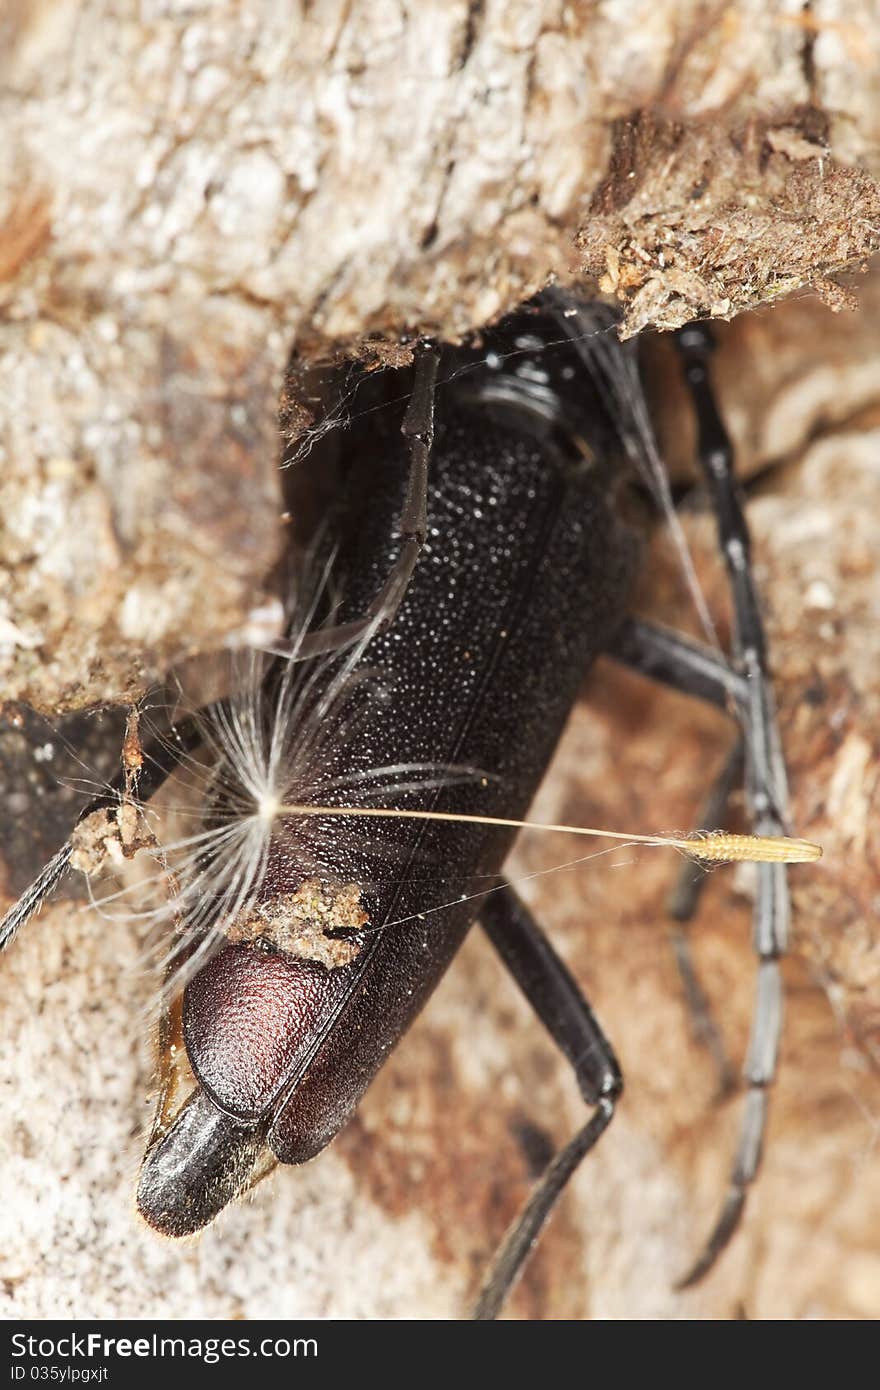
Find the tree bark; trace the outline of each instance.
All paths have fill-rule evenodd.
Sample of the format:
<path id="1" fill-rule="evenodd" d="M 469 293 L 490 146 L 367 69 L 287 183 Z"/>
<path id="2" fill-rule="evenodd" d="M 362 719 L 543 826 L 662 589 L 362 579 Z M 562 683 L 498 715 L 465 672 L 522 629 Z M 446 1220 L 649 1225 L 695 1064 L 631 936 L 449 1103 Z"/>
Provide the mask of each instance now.
<path id="1" fill-rule="evenodd" d="M 182 656 L 245 640 L 279 620 L 271 572 L 282 542 L 277 405 L 289 356 L 394 355 L 400 334 L 461 335 L 507 311 L 555 275 L 618 296 L 628 331 L 763 306 L 811 285 L 836 307 L 862 299 L 855 315 L 802 294 L 722 328 L 713 373 L 743 471 L 754 479 L 749 504 L 799 833 L 824 841 L 824 863 L 797 872 L 786 1034 L 764 1163 L 741 1233 L 709 1281 L 687 1294 L 672 1289 L 716 1212 L 733 1146 L 734 1108 L 714 1105 L 715 1072 L 690 1036 L 667 938 L 663 902 L 676 868 L 653 851 L 546 875 L 571 846 L 522 842 L 511 872 L 539 874 L 523 888 L 594 1003 L 619 1052 L 628 1082 L 621 1113 L 559 1210 L 510 1307 L 521 1317 L 874 1317 L 880 1302 L 880 1184 L 876 1183 L 880 969 L 874 930 L 879 878 L 870 834 L 879 808 L 877 425 L 880 418 L 878 279 L 832 278 L 877 245 L 879 16 L 874 5 L 729 3 L 339 4 L 157 8 L 20 2 L 5 18 L 0 236 L 0 691 L 50 714 L 134 697 Z M 170 1247 L 133 1222 L 131 1201 L 152 1068 L 145 1025 L 154 986 L 139 973 L 139 933 L 60 902 L 23 936 L 0 970 L 5 1059 L 3 1182 L 17 1197 L 0 1215 L 0 1299 L 9 1316 L 457 1316 L 519 1201 L 537 1155 L 582 1120 L 579 1098 L 482 941 L 473 939 L 334 1147 L 313 1165 L 279 1173 L 196 1242 Z M 534 814 L 645 831 L 690 825 L 732 734 L 725 720 L 599 664 Z M 742 1058 L 753 1001 L 749 876 L 714 873 L 694 933 L 695 953 L 732 1057 Z M 12 873 L 41 853 L 53 762 L 21 709 L 0 732 Z M 692 470 L 692 426 L 675 365 L 655 343 L 651 375 L 663 449 L 682 482 Z M 640 605 L 672 626 L 691 621 L 675 563 L 658 537 Z M 684 521 L 719 629 L 730 618 L 709 519 L 694 507 Z"/>
<path id="2" fill-rule="evenodd" d="M 21 1 L 6 13 L 0 116 L 8 156 L 0 173 L 0 356 L 4 389 L 0 611 L 4 691 L 49 711 L 132 697 L 181 655 L 244 639 L 265 614 L 266 578 L 278 548 L 275 404 L 291 346 L 307 358 L 423 331 L 454 338 L 512 308 L 549 279 L 590 277 L 623 302 L 626 332 L 706 314 L 725 317 L 810 284 L 842 300 L 830 277 L 878 245 L 878 23 L 875 6 L 800 5 L 749 0 L 575 5 L 436 0 L 408 9 L 393 3 L 148 8 L 90 0 Z"/>

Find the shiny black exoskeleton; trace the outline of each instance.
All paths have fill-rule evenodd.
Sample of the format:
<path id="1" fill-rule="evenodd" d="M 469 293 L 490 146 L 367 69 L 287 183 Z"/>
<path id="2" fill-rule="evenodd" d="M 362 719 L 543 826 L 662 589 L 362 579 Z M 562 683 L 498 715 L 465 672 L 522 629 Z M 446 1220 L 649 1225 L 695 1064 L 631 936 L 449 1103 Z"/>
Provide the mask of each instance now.
<path id="1" fill-rule="evenodd" d="M 357 657 L 368 675 L 357 698 L 356 734 L 329 747 L 327 773 L 347 773 L 398 763 L 468 766 L 485 774 L 463 784 L 409 793 L 407 806 L 519 818 L 526 814 L 590 664 L 622 622 L 639 544 L 614 507 L 622 476 L 614 423 L 576 350 L 567 344 L 554 312 L 522 313 L 475 350 L 443 353 L 435 393 L 424 543 L 398 608 Z M 285 821 L 274 840 L 262 896 L 290 892 L 307 873 L 362 886 L 370 924 L 356 961 L 334 970 L 251 944 L 225 947 L 188 984 L 184 1005 L 185 1046 L 201 1086 L 172 1129 L 147 1158 L 138 1199 L 146 1219 L 172 1235 L 204 1225 L 245 1184 L 263 1143 L 284 1163 L 301 1163 L 319 1152 L 349 1118 L 370 1080 L 428 998 L 481 907 L 481 900 L 460 901 L 462 882 L 500 873 L 515 831 L 493 827 L 402 821 L 370 822 L 369 835 L 354 834 L 354 821 Z M 367 610 L 400 557 L 410 475 L 409 444 L 401 429 L 409 395 L 404 372 L 372 381 L 344 445 L 350 464 L 347 486 L 331 525 L 342 608 L 334 617 L 341 629 Z M 339 677 L 345 654 L 319 672 L 314 698 Z"/>
<path id="2" fill-rule="evenodd" d="M 644 673 L 739 714 L 744 752 L 724 773 L 730 783 L 744 762 L 747 799 L 759 834 L 783 833 L 786 791 L 761 616 L 729 445 L 707 382 L 711 338 L 699 324 L 683 329 L 678 340 L 698 418 L 700 458 L 716 510 L 736 621 L 733 667 L 695 644 L 625 616 L 640 543 L 620 504 L 644 425 L 631 353 L 617 342 L 609 315 L 564 292 L 549 291 L 468 349 L 417 348 L 414 368 L 363 377 L 339 451 L 345 461 L 312 562 L 323 577 L 324 623 L 296 640 L 264 678 L 246 727 L 268 735 L 292 722 L 290 757 L 271 830 L 249 908 L 277 921 L 305 887 L 357 902 L 357 923 L 346 922 L 350 957 L 330 964 L 287 948 L 284 935 L 238 934 L 239 920 L 212 922 L 225 944 L 200 966 L 199 943 L 181 933 L 192 966 L 179 1013 L 192 1090 L 179 1108 L 169 1066 L 138 1188 L 138 1208 L 155 1229 L 175 1237 L 195 1232 L 278 1162 L 296 1165 L 316 1155 L 346 1123 L 375 1073 L 427 1000 L 475 917 L 574 1071 L 591 1116 L 547 1167 L 490 1269 L 475 1311 L 480 1318 L 496 1314 L 569 1177 L 611 1121 L 623 1082 L 612 1050 L 575 981 L 509 884 L 470 898 L 461 886 L 497 880 L 515 832 L 510 827 L 281 812 L 281 804 L 352 807 L 400 802 L 409 809 L 522 819 L 528 810 L 591 661 L 604 650 Z M 780 958 L 786 946 L 788 895 L 784 866 L 764 863 L 758 870 L 754 938 L 759 967 L 743 1121 L 725 1203 L 712 1236 L 684 1282 L 702 1277 L 734 1232 L 758 1167 L 782 1024 Z M 204 738 L 204 720 L 180 724 L 147 751 L 136 792 L 144 800 Z M 66 842 L 0 923 L 0 951 L 44 901 L 70 865 L 73 841 Z M 126 774 L 83 815 L 130 794 Z M 683 918 L 694 909 L 690 887 L 677 909 Z M 225 813 L 221 794 L 206 819 Z"/>

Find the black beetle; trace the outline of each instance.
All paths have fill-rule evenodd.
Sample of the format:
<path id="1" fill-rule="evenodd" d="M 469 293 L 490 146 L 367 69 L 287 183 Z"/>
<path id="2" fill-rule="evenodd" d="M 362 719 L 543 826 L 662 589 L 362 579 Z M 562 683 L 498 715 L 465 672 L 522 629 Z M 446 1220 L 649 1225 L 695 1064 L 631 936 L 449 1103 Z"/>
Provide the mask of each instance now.
<path id="1" fill-rule="evenodd" d="M 492 1266 L 475 1315 L 494 1317 L 570 1175 L 611 1120 L 623 1083 L 613 1052 L 577 985 L 513 889 L 504 884 L 477 902 L 460 894 L 461 880 L 499 876 L 515 832 L 504 826 L 390 819 L 357 828 L 331 815 L 289 814 L 287 802 L 357 806 L 367 782 L 388 796 L 406 772 L 405 802 L 413 810 L 518 819 L 525 816 L 591 662 L 606 649 L 642 671 L 742 714 L 748 788 L 758 833 L 777 835 L 784 831 L 784 780 L 745 526 L 733 483 L 729 448 L 706 386 L 708 339 L 699 327 L 683 332 L 681 343 L 700 418 L 703 458 L 714 495 L 736 606 L 738 671 L 684 639 L 626 619 L 628 595 L 639 557 L 639 538 L 616 504 L 633 437 L 613 388 L 633 372 L 626 348 L 611 343 L 597 359 L 588 346 L 597 318 L 571 297 L 551 291 L 488 335 L 477 350 L 418 349 L 411 385 L 395 373 L 380 383 L 381 408 L 364 409 L 345 440 L 354 459 L 342 499 L 334 508 L 316 567 L 341 599 L 322 627 L 298 633 L 260 682 L 258 703 L 244 722 L 270 773 L 262 789 L 247 780 L 234 753 L 215 774 L 214 821 L 244 816 L 264 827 L 251 885 L 232 899 L 210 887 L 215 863 L 206 847 L 194 878 L 211 947 L 231 936 L 206 959 L 199 938 L 183 933 L 188 962 L 180 1025 L 196 1086 L 178 1110 L 167 1082 L 138 1186 L 138 1209 L 159 1232 L 180 1237 L 201 1228 L 275 1163 L 299 1164 L 315 1156 L 344 1126 L 376 1071 L 428 998 L 477 914 L 502 959 L 571 1065 L 592 1115 L 548 1167 Z M 757 907 L 760 982 L 747 1075 L 751 1088 L 731 1188 L 721 1219 L 688 1280 L 702 1275 L 731 1236 L 757 1166 L 781 1023 L 778 963 L 788 921 L 785 870 L 762 865 Z M 335 962 L 294 954 L 273 924 L 291 913 L 306 901 L 348 950 Z M 144 798 L 205 735 L 205 718 L 174 729 L 174 741 L 152 749 L 137 793 Z M 65 846 L 0 929 L 0 947 L 53 886 L 71 858 Z M 241 731 L 228 701 L 210 716 Z"/>

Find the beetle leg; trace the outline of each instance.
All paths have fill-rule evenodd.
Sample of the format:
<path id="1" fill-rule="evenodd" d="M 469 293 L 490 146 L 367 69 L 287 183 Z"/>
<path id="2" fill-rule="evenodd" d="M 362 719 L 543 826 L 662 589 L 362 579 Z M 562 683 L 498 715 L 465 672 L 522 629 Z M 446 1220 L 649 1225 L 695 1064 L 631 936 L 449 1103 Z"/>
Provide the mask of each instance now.
<path id="1" fill-rule="evenodd" d="M 630 669 L 683 694 L 697 698 L 723 709 L 736 713 L 748 707 L 748 689 L 746 681 L 723 657 L 709 647 L 662 626 L 637 618 L 628 618 L 619 627 L 607 649 L 607 654 Z"/>
<path id="2" fill-rule="evenodd" d="M 289 647 L 283 642 L 270 646 L 275 655 L 293 655 L 298 660 L 344 649 L 387 628 L 393 620 L 404 596 L 426 537 L 428 471 L 434 428 L 434 396 L 440 353 L 433 347 L 425 346 L 416 354 L 413 389 L 401 428 L 409 449 L 410 465 L 407 494 L 400 522 L 401 550 L 384 584 L 361 617 L 345 623 L 315 630 Z"/>
<path id="3" fill-rule="evenodd" d="M 720 1101 L 727 1098 L 736 1088 L 736 1074 L 694 964 L 686 926 L 694 917 L 707 875 L 698 866 L 685 862 L 667 899 L 666 910 L 672 921 L 671 939 L 677 966 L 684 991 L 694 1039 L 709 1052 L 716 1069 L 718 1080 L 716 1099 Z M 744 741 L 741 735 L 734 744 L 707 798 L 696 828 L 697 832 L 710 832 L 723 824 L 734 787 L 741 783 L 744 761 Z"/>
<path id="4" fill-rule="evenodd" d="M 750 537 L 734 474 L 731 444 L 718 412 L 709 381 L 708 360 L 713 344 L 707 327 L 693 323 L 676 334 L 698 420 L 698 458 L 711 492 L 731 591 L 735 623 L 734 665 L 748 687 L 744 722 L 747 796 L 756 833 L 771 835 L 787 833 L 787 785 L 772 688 L 768 673 L 766 639 L 750 557 Z M 736 1153 L 722 1210 L 704 1249 L 679 1285 L 687 1287 L 705 1276 L 738 1227 L 749 1188 L 759 1169 L 767 1116 L 769 1089 L 775 1078 L 783 1015 L 782 983 L 779 961 L 787 946 L 789 907 L 787 876 L 784 865 L 759 865 L 753 924 L 753 942 L 758 961 L 756 1000 L 744 1075 L 748 1088 Z"/>
<path id="5" fill-rule="evenodd" d="M 68 839 L 61 847 L 43 869 L 34 881 L 8 911 L 0 922 L 0 952 L 9 947 L 21 927 L 40 910 L 43 904 L 67 872 L 72 851 L 72 845 Z"/>
<path id="6" fill-rule="evenodd" d="M 712 649 L 670 630 L 639 619 L 628 619 L 618 632 L 608 651 L 619 663 L 674 690 L 734 712 L 744 725 L 748 691 L 745 680 Z M 685 925 L 694 917 L 706 875 L 701 868 L 685 861 L 667 901 L 667 911 L 674 923 L 671 940 L 694 1037 L 711 1055 L 718 1076 L 717 1099 L 725 1099 L 735 1088 L 735 1072 L 694 964 Z M 695 830 L 711 831 L 725 824 L 730 796 L 742 778 L 744 758 L 744 735 L 739 735 L 707 799 Z"/>
<path id="7" fill-rule="evenodd" d="M 553 1039 L 572 1066 L 584 1101 L 595 1110 L 588 1121 L 549 1163 L 521 1212 L 506 1234 L 483 1283 L 473 1314 L 476 1319 L 486 1320 L 495 1318 L 567 1183 L 610 1122 L 624 1084 L 614 1053 L 576 982 L 520 898 L 507 883 L 488 897 L 481 910 L 481 923 L 495 949 Z"/>
<path id="8" fill-rule="evenodd" d="M 137 778 L 137 797 L 139 802 L 147 801 L 203 740 L 202 727 L 197 719 L 187 718 L 172 726 L 166 732 L 144 744 L 142 750 L 143 764 Z M 0 920 L 0 953 L 8 948 L 21 928 L 39 912 L 68 871 L 73 850 L 73 831 L 31 884 Z M 132 776 L 124 765 L 107 785 L 107 789 L 92 799 L 77 817 L 76 827 L 97 811 L 117 807 L 124 793 L 130 790 Z"/>

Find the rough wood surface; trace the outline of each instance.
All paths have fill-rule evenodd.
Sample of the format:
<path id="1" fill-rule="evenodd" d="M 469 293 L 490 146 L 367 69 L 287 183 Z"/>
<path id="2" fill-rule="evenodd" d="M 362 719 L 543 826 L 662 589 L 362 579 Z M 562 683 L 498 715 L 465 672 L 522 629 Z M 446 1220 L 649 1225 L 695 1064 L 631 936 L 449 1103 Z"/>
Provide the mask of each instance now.
<path id="1" fill-rule="evenodd" d="M 737 1104 L 714 1105 L 715 1073 L 690 1037 L 662 908 L 677 865 L 655 850 L 622 853 L 522 885 L 608 1026 L 627 1074 L 620 1116 L 565 1200 L 510 1308 L 519 1317 L 873 1317 L 880 1303 L 880 1189 L 876 1141 L 880 1109 L 880 967 L 875 926 L 879 881 L 874 840 L 880 758 L 877 521 L 880 332 L 871 283 L 864 316 L 836 318 L 814 299 L 738 320 L 724 335 L 715 364 L 723 403 L 758 475 L 748 508 L 768 611 L 797 831 L 825 842 L 825 860 L 795 872 L 794 956 L 787 971 L 786 1033 L 764 1166 L 741 1233 L 709 1282 L 686 1295 L 671 1290 L 715 1213 L 731 1153 Z M 34 924 L 2 964 L 0 1001 L 9 1047 L 2 1096 L 5 1181 L 19 1196 L 0 1213 L 0 1279 L 8 1315 L 275 1316 L 450 1317 L 465 1308 L 479 1269 L 525 1191 L 530 1164 L 578 1122 L 575 1090 L 481 938 L 471 940 L 425 1013 L 374 1084 L 354 1121 L 327 1153 L 305 1169 L 280 1172 L 196 1242 L 166 1246 L 135 1221 L 131 1195 L 149 1110 L 148 981 L 139 970 L 138 933 L 62 903 Z M 732 735 L 726 720 L 601 663 L 590 683 L 534 813 L 645 830 L 689 826 Z M 748 872 L 714 872 L 693 937 L 699 966 L 732 1058 L 743 1057 L 753 986 Z M 660 538 L 645 580 L 641 606 L 685 627 L 693 618 L 666 541 Z M 700 573 L 722 633 L 729 618 L 709 520 L 698 508 L 685 518 Z M 572 854 L 568 840 L 523 842 L 514 871 L 538 873 Z M 797 380 L 809 381 L 813 412 L 804 411 Z M 829 407 L 850 400 L 844 419 Z"/>
<path id="2" fill-rule="evenodd" d="M 878 18 L 875 5 L 752 0 L 585 3 L 431 0 L 409 9 L 394 1 L 140 6 L 132 0 L 22 0 L 5 10 L 0 78 L 0 377 L 3 383 L 0 503 L 0 670 L 5 692 L 52 711 L 134 694 L 181 655 L 243 639 L 263 613 L 267 577 L 278 547 L 277 439 L 272 408 L 292 344 L 308 355 L 409 330 L 458 335 L 513 307 L 550 277 L 594 276 L 625 303 L 628 329 L 678 323 L 701 312 L 725 316 L 811 283 L 840 300 L 830 276 L 878 246 Z"/>
<path id="3" fill-rule="evenodd" d="M 0 227 L 0 686 L 50 711 L 134 693 L 179 655 L 231 642 L 274 620 L 269 575 L 279 544 L 275 400 L 292 343 L 308 353 L 420 326 L 457 334 L 514 304 L 549 275 L 589 271 L 625 297 L 632 327 L 762 303 L 811 280 L 835 298 L 828 276 L 869 249 L 876 234 L 878 17 L 874 5 L 790 4 L 421 5 L 406 18 L 396 5 L 139 8 L 22 3 L 7 12 L 0 117 L 14 157 L 3 164 Z M 715 1214 L 731 1152 L 736 1105 L 713 1106 L 714 1071 L 689 1035 L 661 906 L 676 866 L 651 850 L 537 878 L 524 889 L 602 1015 L 628 1074 L 622 1113 L 564 1202 L 510 1309 L 518 1317 L 874 1317 L 880 1304 L 878 864 L 871 832 L 878 801 L 880 327 L 877 281 L 853 281 L 865 310 L 835 316 L 812 296 L 738 319 L 723 336 L 715 368 L 722 401 L 753 488 L 749 507 L 768 612 L 798 832 L 824 840 L 826 860 L 796 876 L 795 953 L 788 973 L 787 1028 L 764 1168 L 743 1231 L 710 1281 L 686 1295 L 671 1290 Z M 170 1247 L 137 1224 L 131 1196 L 148 1113 L 150 996 L 138 934 L 64 902 L 44 914 L 3 961 L 0 984 L 5 1050 L 0 1150 L 7 1201 L 0 1212 L 0 1304 L 6 1316 L 457 1316 L 543 1151 L 581 1118 L 574 1089 L 483 942 L 475 936 L 339 1141 L 314 1165 L 280 1173 L 198 1240 Z M 688 827 L 731 734 L 724 720 L 601 665 L 589 685 L 535 813 L 649 830 Z M 731 1054 L 742 1057 L 752 999 L 748 874 L 713 873 L 693 942 Z M 3 800 L 19 822 L 53 794 L 48 748 L 17 711 L 0 750 L 26 784 L 21 803 Z M 657 362 L 657 411 L 666 450 L 686 477 L 690 424 L 667 363 Z M 642 605 L 686 626 L 691 614 L 662 539 L 648 571 Z M 696 509 L 686 524 L 721 629 L 727 610 L 707 520 Z M 533 874 L 571 854 L 570 843 L 522 844 L 516 871 Z"/>

